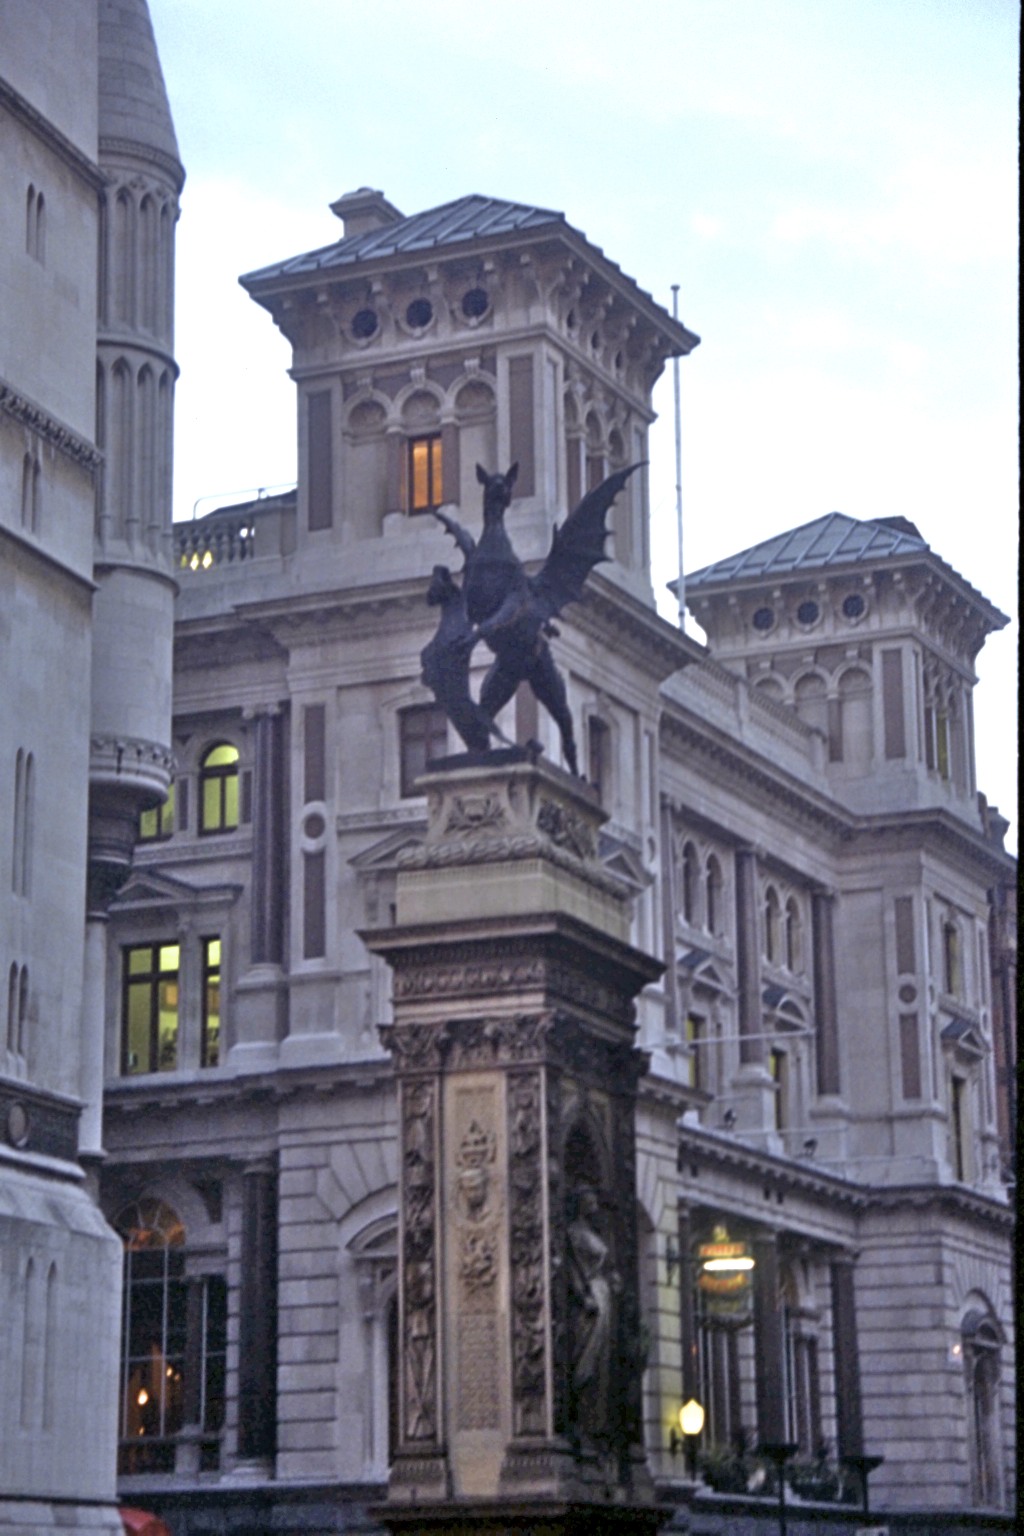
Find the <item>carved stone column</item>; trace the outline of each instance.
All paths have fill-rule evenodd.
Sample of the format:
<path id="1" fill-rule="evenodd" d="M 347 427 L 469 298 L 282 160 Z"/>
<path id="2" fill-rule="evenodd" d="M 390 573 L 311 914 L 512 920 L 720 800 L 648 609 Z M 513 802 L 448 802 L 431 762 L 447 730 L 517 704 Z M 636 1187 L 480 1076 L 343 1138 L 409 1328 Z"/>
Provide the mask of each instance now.
<path id="1" fill-rule="evenodd" d="M 395 1531 L 524 1531 L 653 1532 L 667 1513 L 656 1506 L 642 1448 L 641 1373 L 634 1120 L 637 1084 L 647 1060 L 634 1046 L 634 997 L 662 968 L 628 944 L 627 893 L 596 859 L 597 830 L 604 818 L 591 791 L 559 770 L 509 754 L 488 767 L 452 767 L 425 775 L 429 826 L 424 846 L 398 873 L 397 924 L 363 936 L 393 967 L 395 1022 L 382 1032 L 397 1069 L 400 1122 L 399 1441 L 382 1521 Z"/>

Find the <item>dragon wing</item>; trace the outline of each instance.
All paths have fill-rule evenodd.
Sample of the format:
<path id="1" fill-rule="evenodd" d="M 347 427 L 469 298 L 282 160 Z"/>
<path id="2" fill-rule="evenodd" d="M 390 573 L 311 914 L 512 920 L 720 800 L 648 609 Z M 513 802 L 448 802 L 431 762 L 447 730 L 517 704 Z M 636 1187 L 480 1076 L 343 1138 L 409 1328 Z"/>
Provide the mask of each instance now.
<path id="1" fill-rule="evenodd" d="M 442 524 L 449 535 L 454 539 L 457 546 L 466 560 L 471 555 L 476 547 L 476 541 L 470 533 L 458 522 L 436 508 L 432 508 L 433 514 Z"/>
<path id="2" fill-rule="evenodd" d="M 554 529 L 550 551 L 543 567 L 529 583 L 545 619 L 553 618 L 567 603 L 580 599 L 588 574 L 598 564 L 610 560 L 604 548 L 609 532 L 605 525 L 605 515 L 632 473 L 642 466 L 638 463 L 614 473 L 584 497 L 562 525 Z"/>

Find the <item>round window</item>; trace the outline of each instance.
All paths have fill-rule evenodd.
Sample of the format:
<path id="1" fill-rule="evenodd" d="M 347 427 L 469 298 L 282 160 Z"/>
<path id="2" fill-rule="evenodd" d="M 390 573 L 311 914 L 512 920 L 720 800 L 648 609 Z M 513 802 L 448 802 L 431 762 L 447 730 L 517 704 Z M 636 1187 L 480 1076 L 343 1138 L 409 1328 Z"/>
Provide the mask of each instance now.
<path id="1" fill-rule="evenodd" d="M 353 335 L 360 340 L 366 340 L 373 336 L 377 331 L 379 324 L 378 318 L 374 310 L 367 307 L 357 312 L 353 318 L 351 327 Z"/>
<path id="2" fill-rule="evenodd" d="M 862 617 L 865 611 L 865 600 L 860 594 L 852 593 L 845 598 L 842 605 L 842 613 L 849 619 L 856 619 Z"/>
<path id="3" fill-rule="evenodd" d="M 804 625 L 809 626 L 816 622 L 820 612 L 818 604 L 812 600 L 806 600 L 800 604 L 797 610 L 797 617 L 799 622 Z"/>
<path id="4" fill-rule="evenodd" d="M 429 325 L 433 317 L 433 309 L 430 301 L 424 298 L 419 298 L 412 301 L 406 309 L 406 321 L 411 329 L 422 329 Z"/>
<path id="5" fill-rule="evenodd" d="M 774 610 L 766 606 L 757 609 L 754 613 L 752 619 L 753 627 L 759 631 L 766 632 L 772 628 L 775 621 Z"/>
<path id="6" fill-rule="evenodd" d="M 485 314 L 489 306 L 489 299 L 486 291 L 480 287 L 470 288 L 462 297 L 462 312 L 467 319 L 478 319 Z"/>

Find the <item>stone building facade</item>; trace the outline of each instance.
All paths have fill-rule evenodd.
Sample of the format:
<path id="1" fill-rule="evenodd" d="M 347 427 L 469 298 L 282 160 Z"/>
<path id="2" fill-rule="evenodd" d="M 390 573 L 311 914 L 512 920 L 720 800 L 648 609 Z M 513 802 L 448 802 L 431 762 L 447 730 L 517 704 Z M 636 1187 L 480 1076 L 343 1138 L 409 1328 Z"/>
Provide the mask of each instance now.
<path id="1" fill-rule="evenodd" d="M 182 174 L 145 0 L 46 0 L 30 5 L 0 4 L 3 76 L 0 86 L 0 429 L 0 849 L 0 1316 L 0 1529 L 21 1532 L 60 1529 L 122 1530 L 114 1505 L 122 1246 L 96 1205 L 104 1056 L 106 911 L 129 870 L 140 814 L 164 799 L 170 779 L 171 665 L 174 583 L 170 544 L 173 244 Z"/>
<path id="2" fill-rule="evenodd" d="M 297 492 L 219 511 L 175 530 L 181 592 L 174 621 L 173 790 L 164 809 L 144 815 L 134 871 L 112 906 L 108 967 L 103 1207 L 127 1244 L 121 1389 L 121 1487 L 190 1531 L 217 1531 L 250 1506 L 335 1529 L 383 1491 L 394 1433 L 397 1160 L 394 1083 L 378 1030 L 391 1020 L 389 973 L 359 936 L 393 922 L 397 868 L 421 845 L 427 818 L 416 775 L 457 744 L 420 679 L 419 656 L 435 625 L 424 599 L 429 570 L 454 554 L 431 509 L 476 526 L 476 467 L 520 467 L 507 523 L 519 554 L 540 561 L 558 515 L 613 468 L 645 459 L 652 386 L 665 362 L 698 341 L 557 213 L 473 196 L 406 219 L 379 193 L 361 189 L 332 205 L 345 226 L 340 241 L 242 279 L 292 343 L 300 464 Z M 667 967 L 638 1000 L 638 1041 L 651 1057 L 638 1108 L 639 1243 L 649 1350 L 643 1415 L 652 1472 L 670 1490 L 683 1472 L 669 1445 L 681 1398 L 702 1400 L 711 1461 L 742 1440 L 791 1441 L 804 1461 L 882 1453 L 872 1499 L 893 1509 L 1006 1509 L 1012 1493 L 1012 1328 L 1007 1194 L 1013 866 L 1001 843 L 1005 824 L 977 793 L 971 720 L 974 657 L 1003 617 L 905 521 L 826 516 L 687 578 L 688 605 L 708 635 L 706 649 L 657 616 L 650 582 L 645 475 L 637 472 L 615 506 L 613 550 L 555 640 L 586 770 L 606 812 L 601 855 L 634 894 L 632 941 Z M 523 695 L 502 716 L 505 734 L 560 760 L 554 725 Z"/>

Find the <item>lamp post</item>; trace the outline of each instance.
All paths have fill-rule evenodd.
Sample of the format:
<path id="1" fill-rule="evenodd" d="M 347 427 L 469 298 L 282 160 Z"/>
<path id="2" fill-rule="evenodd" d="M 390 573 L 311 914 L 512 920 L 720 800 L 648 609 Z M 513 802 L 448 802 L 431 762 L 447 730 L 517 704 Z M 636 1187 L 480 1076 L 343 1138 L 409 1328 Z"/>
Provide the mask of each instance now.
<path id="1" fill-rule="evenodd" d="M 696 1398 L 691 1398 L 678 1410 L 678 1421 L 681 1438 L 674 1425 L 670 1437 L 670 1451 L 674 1457 L 681 1447 L 685 1450 L 687 1469 L 691 1481 L 696 1481 L 696 1467 L 697 1441 L 702 1431 L 705 1418 L 705 1410 Z"/>
<path id="2" fill-rule="evenodd" d="M 758 1447 L 758 1453 L 766 1458 L 775 1466 L 778 1486 L 779 1522 L 779 1536 L 787 1536 L 787 1522 L 785 1500 L 785 1484 L 784 1471 L 786 1463 L 795 1455 L 799 1448 L 797 1444 L 788 1442 L 762 1442 Z"/>

